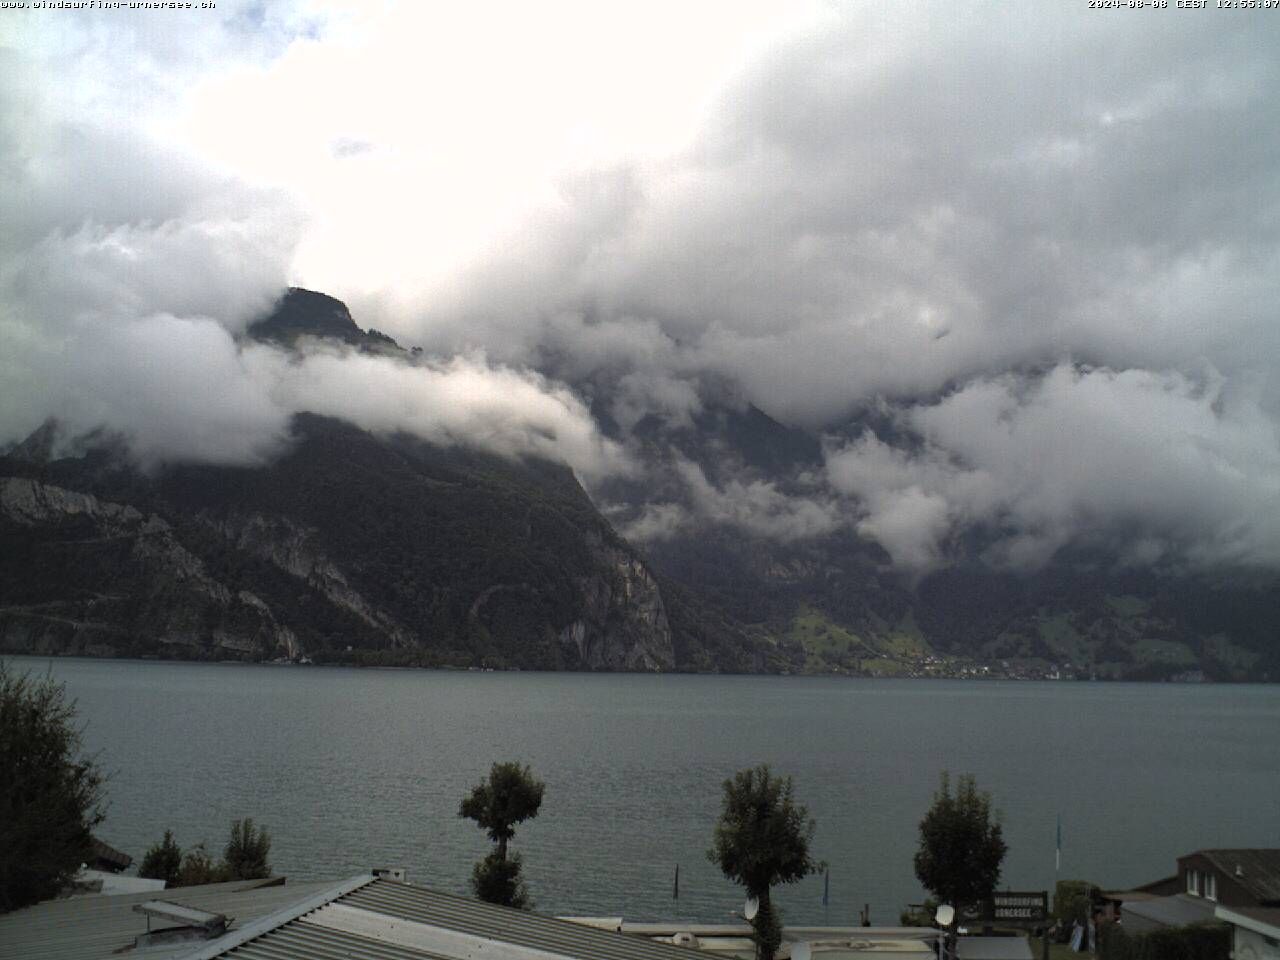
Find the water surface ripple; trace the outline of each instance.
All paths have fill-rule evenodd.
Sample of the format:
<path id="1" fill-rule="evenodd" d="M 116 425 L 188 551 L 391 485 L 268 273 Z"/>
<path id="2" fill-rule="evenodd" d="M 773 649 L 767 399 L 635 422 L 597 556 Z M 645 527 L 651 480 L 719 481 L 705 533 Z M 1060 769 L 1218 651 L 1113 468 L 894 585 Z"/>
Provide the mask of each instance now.
<path id="1" fill-rule="evenodd" d="M 1176 856 L 1203 847 L 1280 846 L 1280 687 L 444 672 L 13 658 L 17 668 L 52 672 L 78 701 L 87 743 L 112 773 L 103 837 L 137 857 L 169 827 L 183 846 L 202 840 L 219 850 L 233 818 L 250 815 L 271 829 L 275 871 L 299 879 L 341 878 L 378 865 L 407 866 L 412 881 L 465 893 L 471 865 L 489 846 L 481 831 L 456 815 L 460 799 L 498 758 L 526 761 L 548 785 L 541 816 L 519 828 L 514 846 L 525 855 L 527 880 L 538 910 L 560 913 L 725 920 L 742 900 L 705 858 L 725 776 L 763 760 L 795 778 L 797 796 L 817 819 L 816 853 L 831 864 L 831 903 L 823 908 L 821 877 L 787 888 L 779 899 L 790 921 L 852 923 L 865 902 L 875 923 L 895 923 L 900 907 L 921 897 L 911 866 L 918 826 L 943 768 L 974 773 L 1001 810 L 1010 849 L 1003 880 L 1016 889 L 1052 887 L 1056 815 L 1063 821 L 1062 874 L 1120 888 L 1171 874 Z M 680 900 L 671 900 L 672 873 L 680 863 Z"/>

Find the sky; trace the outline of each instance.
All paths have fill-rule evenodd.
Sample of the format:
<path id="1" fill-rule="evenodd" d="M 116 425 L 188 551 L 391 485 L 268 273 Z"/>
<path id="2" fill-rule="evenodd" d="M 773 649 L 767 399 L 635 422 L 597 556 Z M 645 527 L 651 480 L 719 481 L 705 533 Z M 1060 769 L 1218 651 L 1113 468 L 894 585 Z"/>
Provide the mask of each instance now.
<path id="1" fill-rule="evenodd" d="M 1080 2 L 812 3 L 229 3 L 209 10 L 3 10 L 0 21 L 0 444 L 19 440 L 52 414 L 77 432 L 103 425 L 125 436 L 140 461 L 266 462 L 280 451 L 298 409 L 341 414 L 372 430 L 408 429 L 432 440 L 563 459 L 588 486 L 649 470 L 629 430 L 649 414 L 678 430 L 716 403 L 749 404 L 823 439 L 823 463 L 794 478 L 704 471 L 676 456 L 667 463 L 683 494 L 646 503 L 624 531 L 642 541 L 711 521 L 786 540 L 850 529 L 882 545 L 896 567 L 919 574 L 947 564 L 956 538 L 978 527 L 990 536 L 989 563 L 1036 568 L 1073 542 L 1107 540 L 1126 563 L 1280 567 L 1280 164 L 1280 18 L 1268 10 L 1091 10 Z M 420 366 L 320 349 L 298 361 L 236 337 L 292 283 L 343 298 L 359 321 L 425 350 Z M 895 426 L 891 436 L 851 427 L 867 410 Z M 593 408 L 620 428 L 606 436 Z"/>

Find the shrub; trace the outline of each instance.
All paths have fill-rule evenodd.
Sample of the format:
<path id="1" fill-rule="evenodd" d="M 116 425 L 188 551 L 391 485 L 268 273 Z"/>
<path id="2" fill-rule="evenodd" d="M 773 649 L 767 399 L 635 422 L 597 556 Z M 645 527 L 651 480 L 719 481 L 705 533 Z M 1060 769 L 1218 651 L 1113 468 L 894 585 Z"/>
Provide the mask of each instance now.
<path id="1" fill-rule="evenodd" d="M 172 831 L 166 830 L 162 841 L 149 848 L 144 857 L 139 876 L 165 880 L 169 888 L 223 882 L 231 880 L 265 878 L 271 875 L 268 857 L 271 841 L 266 829 L 256 827 L 251 817 L 232 822 L 230 835 L 222 860 L 214 861 L 202 842 L 184 852 L 174 840 Z"/>
<path id="2" fill-rule="evenodd" d="M 514 853 L 503 857 L 495 850 L 474 865 L 471 882 L 476 897 L 483 902 L 525 909 L 531 905 L 526 887 L 521 879 L 522 858 L 520 854 Z"/>
<path id="3" fill-rule="evenodd" d="M 1100 891 L 1095 885 L 1083 880 L 1061 880 L 1056 884 L 1053 901 L 1052 915 L 1059 923 L 1059 928 L 1063 933 L 1063 941 L 1075 922 L 1086 924 L 1091 916 L 1092 903 Z"/>
<path id="4" fill-rule="evenodd" d="M 209 855 L 203 843 L 198 843 L 184 855 L 175 886 L 191 886 L 222 882 L 232 879 L 229 869 L 225 863 L 215 863 Z"/>
<path id="5" fill-rule="evenodd" d="M 232 879 L 256 879 L 270 876 L 270 866 L 268 860 L 271 842 L 270 837 L 265 829 L 255 828 L 252 818 L 246 818 L 232 823 L 230 838 L 224 850 L 224 863 Z"/>
<path id="6" fill-rule="evenodd" d="M 1231 927 L 1220 924 L 1207 924 L 1161 929 L 1139 934 L 1130 934 L 1116 923 L 1101 924 L 1099 931 L 1099 956 L 1105 960 L 1229 960 L 1232 944 Z"/>
<path id="7" fill-rule="evenodd" d="M 152 845 L 146 852 L 138 873 L 139 877 L 165 880 L 167 886 L 176 886 L 182 863 L 182 850 L 175 841 L 171 830 L 165 830 L 162 841 Z"/>

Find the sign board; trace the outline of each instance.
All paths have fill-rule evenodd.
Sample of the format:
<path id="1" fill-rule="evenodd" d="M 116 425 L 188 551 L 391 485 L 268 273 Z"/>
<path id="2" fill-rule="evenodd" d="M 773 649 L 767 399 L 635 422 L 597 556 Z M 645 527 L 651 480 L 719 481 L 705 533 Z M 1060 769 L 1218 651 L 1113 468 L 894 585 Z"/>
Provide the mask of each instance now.
<path id="1" fill-rule="evenodd" d="M 966 907 L 962 912 L 963 919 L 971 922 L 980 921 L 985 923 L 1020 924 L 1040 924 L 1046 922 L 1048 917 L 1048 891 L 1004 891 L 995 893 L 991 898 L 981 903 Z"/>

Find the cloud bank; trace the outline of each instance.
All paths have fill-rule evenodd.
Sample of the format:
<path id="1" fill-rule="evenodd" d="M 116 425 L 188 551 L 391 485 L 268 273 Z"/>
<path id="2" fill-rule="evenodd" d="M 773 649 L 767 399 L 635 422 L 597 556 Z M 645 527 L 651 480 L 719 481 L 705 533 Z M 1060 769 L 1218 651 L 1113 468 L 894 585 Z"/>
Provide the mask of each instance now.
<path id="1" fill-rule="evenodd" d="M 289 412 L 305 407 L 345 414 L 370 427 L 561 458 L 590 478 L 628 470 L 641 458 L 637 430 L 685 431 L 727 398 L 826 437 L 824 461 L 802 478 L 707 470 L 665 453 L 679 495 L 635 504 L 630 534 L 658 538 L 711 521 L 786 540 L 851 529 L 883 546 L 897 567 L 919 573 L 949 562 L 967 530 L 989 537 L 988 562 L 1015 567 L 1042 565 L 1067 545 L 1106 542 L 1129 563 L 1280 565 L 1280 439 L 1280 169 L 1273 97 L 1280 64 L 1257 20 L 1175 9 L 1140 18 L 1086 16 L 1077 8 L 988 2 L 814 5 L 784 18 L 767 5 L 712 5 L 686 21 L 672 4 L 607 14 L 566 0 L 520 16 L 513 31 L 441 5 L 245 5 L 190 32 L 99 25 L 5 38 L 1 162 L 17 187 L 0 198 L 4 356 L 0 437 L 12 439 L 50 413 L 116 424 L 153 456 L 258 459 L 274 448 Z M 371 358 L 321 354 L 295 367 L 232 338 L 289 281 L 342 296 L 360 318 L 444 360 L 388 373 Z M 56 76 L 173 80 L 156 101 L 112 102 L 101 87 L 41 81 Z"/>
<path id="2" fill-rule="evenodd" d="M 268 312 L 289 281 L 292 259 L 310 221 L 296 198 L 282 187 L 249 183 L 135 127 L 104 126 L 92 86 L 82 102 L 64 103 L 31 78 L 74 46 L 83 45 L 92 64 L 117 66 L 128 76 L 125 59 L 138 48 L 173 61 L 166 75 L 188 77 L 210 69 L 208 53 L 130 30 L 138 22 L 122 17 L 123 35 L 93 30 L 1 50 L 0 70 L 11 83 L 0 84 L 0 166 L 11 175 L 1 201 L 0 272 L 0 443 L 16 442 L 52 415 L 74 435 L 102 428 L 123 438 L 139 462 L 263 463 L 284 448 L 292 415 L 303 410 L 343 417 L 373 431 L 404 431 L 438 443 L 463 443 L 511 456 L 540 455 L 569 464 L 586 480 L 631 469 L 623 452 L 600 435 L 585 407 L 573 394 L 531 370 L 490 363 L 481 352 L 412 363 L 323 347 L 299 357 L 239 338 L 248 323 Z M 216 30 L 226 57 L 234 34 L 248 30 L 267 49 L 238 50 L 239 57 L 262 58 L 278 45 L 261 40 L 285 28 L 267 23 L 245 24 L 237 14 Z M 107 49 L 124 38 L 124 54 Z"/>

